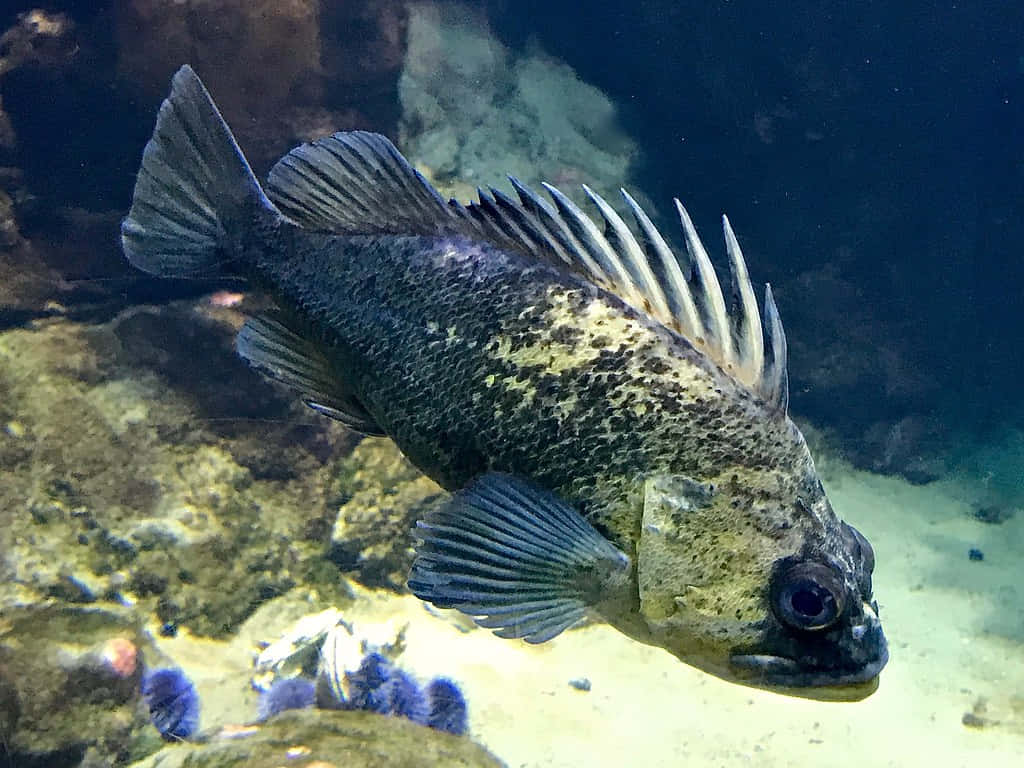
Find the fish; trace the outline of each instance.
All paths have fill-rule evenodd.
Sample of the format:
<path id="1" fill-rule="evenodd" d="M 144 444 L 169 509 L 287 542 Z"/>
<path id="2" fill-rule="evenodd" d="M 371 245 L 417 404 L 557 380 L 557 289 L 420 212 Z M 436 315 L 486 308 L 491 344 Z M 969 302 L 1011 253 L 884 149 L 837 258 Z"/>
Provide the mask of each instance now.
<path id="1" fill-rule="evenodd" d="M 279 160 L 261 186 L 199 76 L 186 64 L 175 75 L 142 158 L 131 207 L 120 232 L 129 263 L 153 275 L 234 274 L 273 300 L 276 309 L 248 318 L 236 337 L 236 351 L 261 373 L 290 387 L 311 409 L 368 436 L 389 437 L 413 464 L 452 494 L 447 502 L 417 520 L 408 589 L 424 601 L 463 612 L 501 637 L 543 643 L 585 620 L 602 620 L 638 642 L 662 648 L 685 663 L 737 684 L 822 700 L 859 700 L 874 691 L 889 655 L 872 586 L 875 553 L 863 534 L 837 517 L 789 409 L 786 339 L 770 285 L 759 307 L 741 248 L 726 216 L 722 220 L 731 281 L 725 289 L 685 207 L 675 200 L 686 250 L 677 254 L 636 200 L 623 189 L 623 215 L 586 185 L 582 191 L 597 211 L 594 219 L 556 187 L 545 184 L 546 197 L 510 176 L 515 196 L 491 187 L 467 204 L 444 199 L 382 134 L 346 131 L 300 145 Z"/>

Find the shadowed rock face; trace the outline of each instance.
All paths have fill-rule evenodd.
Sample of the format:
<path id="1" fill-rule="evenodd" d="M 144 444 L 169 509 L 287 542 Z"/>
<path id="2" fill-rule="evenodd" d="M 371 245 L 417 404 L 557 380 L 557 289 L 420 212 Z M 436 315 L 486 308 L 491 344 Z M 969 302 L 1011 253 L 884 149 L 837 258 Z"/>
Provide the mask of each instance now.
<path id="1" fill-rule="evenodd" d="M 117 245 L 117 227 L 128 205 L 141 150 L 148 136 L 150 116 L 162 97 L 169 74 L 183 63 L 191 63 L 224 95 L 221 103 L 259 175 L 296 143 L 343 128 L 363 127 L 394 134 L 398 119 L 397 84 L 405 53 L 406 4 L 393 0 L 369 3 L 322 3 L 318 0 L 193 0 L 184 4 L 146 0 L 119 0 L 83 8 L 73 2 L 47 4 L 52 11 L 29 10 L 10 17 L 8 30 L 0 29 L 0 327 L 11 327 L 36 317 L 57 314 L 109 318 L 125 305 L 174 297 L 194 296 L 222 286 L 210 280 L 155 284 L 130 271 Z"/>
<path id="2" fill-rule="evenodd" d="M 130 598 L 143 613 L 207 636 L 228 634 L 262 600 L 285 591 L 298 582 L 321 581 L 328 593 L 337 588 L 337 570 L 323 559 L 336 509 L 327 504 L 326 490 L 334 459 L 349 452 L 354 436 L 326 420 L 313 420 L 286 396 L 263 382 L 232 354 L 230 338 L 240 318 L 230 309 L 173 307 L 133 310 L 102 326 L 80 326 L 60 319 L 35 330 L 12 330 L 0 335 L 0 564 L 4 577 L 0 590 L 0 606 L 49 599 L 78 603 Z"/>
<path id="3" fill-rule="evenodd" d="M 214 91 L 225 96 L 218 102 L 230 124 L 240 126 L 237 138 L 259 173 L 298 142 L 343 128 L 371 127 L 388 133 L 397 120 L 396 82 L 404 59 L 406 14 L 404 4 L 392 0 L 370 3 L 324 3 L 319 0 L 198 0 L 180 5 L 155 0 L 118 0 L 115 5 L 118 74 L 153 106 L 163 97 L 168 78 L 182 63 L 190 63 Z"/>
<path id="4" fill-rule="evenodd" d="M 332 711 L 307 709 L 284 712 L 256 728 L 247 737 L 224 734 L 203 745 L 172 745 L 136 764 L 136 768 L 184 768 L 217 768 L 244 764 L 252 768 L 275 768 L 301 756 L 304 765 L 344 768 L 376 768 L 385 765 L 395 768 L 497 768 L 503 764 L 482 747 L 467 739 L 415 724 L 403 718 L 356 711 Z"/>
<path id="5" fill-rule="evenodd" d="M 75 765 L 88 751 L 97 765 L 123 764 L 155 750 L 160 739 L 148 739 L 144 729 L 148 719 L 139 707 L 139 683 L 146 658 L 154 655 L 152 646 L 131 611 L 112 607 L 100 608 L 57 604 L 5 608 L 0 626 L 0 738 L 5 758 L 15 765 Z"/>

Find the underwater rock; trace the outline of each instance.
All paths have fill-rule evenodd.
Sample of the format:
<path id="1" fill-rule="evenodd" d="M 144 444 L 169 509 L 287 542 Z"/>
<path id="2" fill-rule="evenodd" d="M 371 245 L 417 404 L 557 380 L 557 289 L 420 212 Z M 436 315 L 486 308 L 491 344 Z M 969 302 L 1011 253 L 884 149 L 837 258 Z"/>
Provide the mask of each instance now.
<path id="1" fill-rule="evenodd" d="M 9 30 L 0 30 L 0 151 L 0 171 L 0 328 L 55 314 L 107 318 L 128 304 L 194 296 L 217 281 L 187 280 L 157 285 L 130 269 L 115 244 L 148 130 L 138 115 L 149 114 L 163 96 L 167 75 L 185 61 L 196 64 L 218 87 L 226 111 L 239 117 L 243 142 L 261 173 L 293 144 L 343 128 L 368 127 L 393 131 L 398 115 L 397 83 L 405 49 L 405 10 L 400 1 L 329 4 L 314 0 L 197 0 L 187 3 L 122 0 L 100 4 L 49 3 L 68 13 L 34 10 L 20 14 Z M 14 251 L 9 241 L 15 232 L 32 244 Z"/>
<path id="2" fill-rule="evenodd" d="M 321 586 L 325 595 L 344 593 L 335 567 L 323 559 L 333 514 L 326 497 L 332 461 L 349 450 L 353 436 L 325 419 L 314 419 L 236 360 L 229 346 L 238 315 L 230 309 L 177 304 L 163 309 L 134 309 L 101 326 L 84 326 L 60 320 L 0 334 L 0 575 L 0 607 L 48 599 L 79 604 L 105 600 L 135 604 L 137 610 L 205 636 L 229 634 L 262 601 L 301 582 Z M 206 367 L 207 360 L 219 360 L 215 376 Z"/>
<path id="3" fill-rule="evenodd" d="M 191 64 L 218 95 L 219 104 L 229 122 L 238 127 L 238 138 L 254 167 L 261 172 L 296 143 L 345 128 L 370 127 L 386 131 L 397 119 L 395 91 L 405 45 L 403 4 L 394 1 L 369 3 L 323 3 L 317 0 L 199 0 L 186 3 L 168 3 L 161 0 L 118 0 L 115 4 L 118 71 L 149 104 L 156 105 L 163 96 L 169 76 L 183 63 Z"/>
<path id="4" fill-rule="evenodd" d="M 505 47 L 490 31 L 484 14 L 471 3 L 411 3 L 410 8 L 409 47 L 399 87 L 402 109 L 399 143 L 413 162 L 424 165 L 428 176 L 447 194 L 466 199 L 474 195 L 474 185 L 502 184 L 507 174 L 513 174 L 529 186 L 545 180 L 570 191 L 585 183 L 600 191 L 628 184 L 630 166 L 638 149 L 619 124 L 615 106 L 602 92 L 581 80 L 569 66 L 536 50 L 523 56 Z"/>
<path id="5" fill-rule="evenodd" d="M 925 365 L 916 363 L 902 350 L 862 298 L 862 293 L 836 262 L 848 262 L 853 256 L 844 251 L 840 258 L 801 272 L 792 283 L 792 295 L 799 296 L 799 301 L 786 302 L 787 325 L 806 328 L 807 332 L 788 334 L 793 373 L 794 409 L 832 436 L 829 452 L 838 452 L 855 466 L 879 473 L 897 474 L 916 484 L 931 482 L 948 471 L 945 446 L 952 445 L 951 424 L 927 410 L 939 394 L 936 381 Z M 865 381 L 869 381 L 876 398 L 864 398 Z"/>
<path id="6" fill-rule="evenodd" d="M 133 147 L 133 107 L 123 101 L 103 54 L 103 24 L 79 23 L 68 14 L 36 9 L 19 14 L 15 23 L 0 35 L 0 167 L 0 194 L 0 328 L 23 323 L 33 318 L 62 314 L 79 305 L 113 304 L 123 307 L 126 266 L 118 249 L 112 247 L 123 211 L 115 209 L 127 195 L 135 172 L 123 156 L 109 147 Z"/>
<path id="7" fill-rule="evenodd" d="M 18 15 L 15 24 L 0 36 L 0 77 L 28 63 L 37 63 L 51 66 L 63 64 L 77 53 L 77 44 L 75 38 L 75 24 L 66 13 L 51 13 L 41 9 L 34 9 Z"/>
<path id="8" fill-rule="evenodd" d="M 1003 506 L 996 504 L 976 504 L 971 507 L 970 513 L 973 518 L 981 522 L 988 524 L 1002 524 L 1013 518 L 1016 510 L 1007 506 Z"/>
<path id="9" fill-rule="evenodd" d="M 255 102 L 262 99 L 268 112 L 278 109 L 288 102 L 292 91 L 313 80 L 320 58 L 319 1 L 301 0 L 233 2 L 229 0 L 200 0 L 187 3 L 168 3 L 161 0 L 118 0 L 115 5 L 119 72 L 152 100 L 162 98 L 167 76 L 183 63 L 189 63 L 201 71 L 218 93 L 224 94 L 221 104 L 226 113 L 254 113 Z"/>
<path id="10" fill-rule="evenodd" d="M 0 738 L 6 757 L 14 764 L 55 764 L 69 756 L 90 754 L 93 765 L 123 764 L 159 749 L 159 740 L 147 737 L 145 709 L 139 706 L 143 656 L 153 654 L 151 643 L 129 610 L 56 604 L 5 608 L 0 623 Z"/>
<path id="11" fill-rule="evenodd" d="M 370 438 L 362 441 L 349 456 L 339 462 L 332 492 L 340 504 L 331 539 L 330 559 L 363 584 L 403 589 L 413 559 L 412 532 L 416 520 L 448 496 L 444 491 L 410 464 L 390 440 Z"/>
<path id="12" fill-rule="evenodd" d="M 24 236 L 17 218 L 13 197 L 25 195 L 23 173 L 17 168 L 3 166 L 0 170 L 0 327 L 16 323 L 41 311 L 59 281 L 57 272 L 48 266 Z M 0 80 L 10 73 L 25 65 L 62 66 L 74 52 L 74 24 L 67 15 L 35 9 L 18 15 L 15 24 L 0 35 Z M 3 97 L 0 97 L 0 165 L 5 164 L 8 152 L 13 158 L 17 143 L 17 136 L 11 116 L 5 111 Z"/>
<path id="13" fill-rule="evenodd" d="M 0 188 L 0 328 L 19 324 L 30 318 L 45 314 L 47 302 L 51 299 L 60 283 L 59 273 L 46 264 L 28 240 L 22 235 L 11 197 Z"/>
<path id="14" fill-rule="evenodd" d="M 587 678 L 577 678 L 569 680 L 569 685 L 573 688 L 582 692 L 589 692 L 591 689 L 591 681 Z"/>
<path id="15" fill-rule="evenodd" d="M 249 728 L 226 730 L 203 745 L 183 744 L 169 745 L 159 752 L 135 764 L 131 768 L 216 768 L 243 765 L 253 768 L 276 768 L 294 763 L 309 766 L 345 768 L 425 768 L 432 766 L 451 768 L 497 768 L 503 764 L 485 749 L 466 738 L 423 727 L 403 718 L 383 717 L 368 712 L 303 709 L 283 713 L 261 725 Z"/>

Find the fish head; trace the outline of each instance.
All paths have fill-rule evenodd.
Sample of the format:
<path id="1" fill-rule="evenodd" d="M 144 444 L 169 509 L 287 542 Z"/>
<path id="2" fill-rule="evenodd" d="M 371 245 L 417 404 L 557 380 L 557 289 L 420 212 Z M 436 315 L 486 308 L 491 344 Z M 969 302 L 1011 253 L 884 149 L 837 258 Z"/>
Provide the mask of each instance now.
<path id="1" fill-rule="evenodd" d="M 835 516 L 808 455 L 799 470 L 734 468 L 707 482 L 676 475 L 655 476 L 646 480 L 643 521 L 636 552 L 641 614 L 650 642 L 671 652 L 683 661 L 729 681 L 803 697 L 827 700 L 858 700 L 872 693 L 889 655 L 872 592 L 873 551 L 864 536 Z"/>

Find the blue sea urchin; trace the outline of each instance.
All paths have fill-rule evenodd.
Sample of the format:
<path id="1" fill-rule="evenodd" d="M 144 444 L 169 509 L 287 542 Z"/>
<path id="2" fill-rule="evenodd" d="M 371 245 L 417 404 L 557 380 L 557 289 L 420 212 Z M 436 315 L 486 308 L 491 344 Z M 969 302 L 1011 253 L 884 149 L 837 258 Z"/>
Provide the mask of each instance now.
<path id="1" fill-rule="evenodd" d="M 426 697 L 429 709 L 425 724 L 432 728 L 448 732 L 457 735 L 463 735 L 467 729 L 467 708 L 465 700 L 458 686 L 450 680 L 445 678 L 435 678 L 426 688 Z"/>
<path id="2" fill-rule="evenodd" d="M 310 708 L 315 702 L 315 687 L 313 682 L 303 678 L 296 677 L 276 681 L 260 698 L 258 720 L 264 721 L 280 713 L 288 710 Z"/>
<path id="3" fill-rule="evenodd" d="M 163 738 L 170 741 L 187 739 L 195 733 L 198 728 L 199 718 L 199 697 L 194 685 L 179 668 L 161 668 L 146 673 L 141 683 L 141 694 L 149 709 L 151 721 Z"/>

